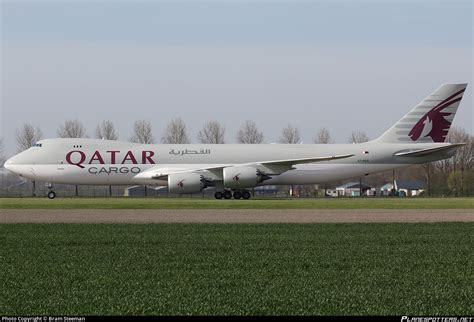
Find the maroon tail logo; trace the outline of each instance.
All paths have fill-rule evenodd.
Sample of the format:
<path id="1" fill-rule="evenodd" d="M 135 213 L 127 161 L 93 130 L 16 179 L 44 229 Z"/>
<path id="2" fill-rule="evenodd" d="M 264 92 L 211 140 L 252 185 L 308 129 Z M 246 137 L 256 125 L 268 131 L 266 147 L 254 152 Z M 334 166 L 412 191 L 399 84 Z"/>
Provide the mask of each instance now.
<path id="1" fill-rule="evenodd" d="M 240 180 L 240 173 L 236 175 L 232 178 L 232 179 L 238 183 L 241 183 L 239 182 Z"/>
<path id="2" fill-rule="evenodd" d="M 452 99 L 465 91 L 465 88 L 452 95 L 447 98 L 438 104 L 425 114 L 414 126 L 408 134 L 413 141 L 417 140 L 421 137 L 426 137 L 430 136 L 434 142 L 444 142 L 447 134 L 452 123 L 445 118 L 453 113 L 447 112 L 443 112 L 443 110 L 455 103 L 461 100 L 462 96 L 455 99 Z"/>

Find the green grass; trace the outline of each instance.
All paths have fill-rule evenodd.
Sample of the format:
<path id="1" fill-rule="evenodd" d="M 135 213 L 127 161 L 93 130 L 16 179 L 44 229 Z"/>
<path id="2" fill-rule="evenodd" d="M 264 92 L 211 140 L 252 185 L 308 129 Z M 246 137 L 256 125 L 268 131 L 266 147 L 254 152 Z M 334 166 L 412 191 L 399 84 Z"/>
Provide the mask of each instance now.
<path id="1" fill-rule="evenodd" d="M 291 209 L 295 208 L 318 209 L 416 209 L 452 209 L 457 208 L 474 209 L 474 198 L 328 198 L 294 199 L 262 199 L 240 200 L 221 200 L 197 198 L 59 198 L 52 200 L 44 198 L 0 198 L 0 209 L 81 209 L 181 209 L 224 209 L 229 208 L 236 209 L 240 208 L 251 209 Z"/>
<path id="2" fill-rule="evenodd" d="M 135 225 L 24 224 L 0 225 L 0 315 L 68 315 L 111 314 L 144 315 L 206 315 L 211 314 L 256 315 L 471 315 L 474 311 L 472 296 L 474 292 L 473 223 L 437 223 L 433 224 L 330 224 L 204 225 L 182 224 Z"/>

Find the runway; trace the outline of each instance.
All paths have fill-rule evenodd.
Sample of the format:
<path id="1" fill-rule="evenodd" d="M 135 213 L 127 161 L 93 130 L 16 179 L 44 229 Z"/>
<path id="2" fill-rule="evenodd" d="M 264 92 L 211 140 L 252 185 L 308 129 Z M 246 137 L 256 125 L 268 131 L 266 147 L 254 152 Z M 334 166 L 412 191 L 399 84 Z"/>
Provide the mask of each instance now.
<path id="1" fill-rule="evenodd" d="M 382 223 L 453 222 L 474 222 L 474 209 L 468 209 L 136 209 L 4 209 L 0 209 L 0 223 L 4 224 L 17 223 L 159 223 L 217 223 L 221 224 L 230 223 Z"/>

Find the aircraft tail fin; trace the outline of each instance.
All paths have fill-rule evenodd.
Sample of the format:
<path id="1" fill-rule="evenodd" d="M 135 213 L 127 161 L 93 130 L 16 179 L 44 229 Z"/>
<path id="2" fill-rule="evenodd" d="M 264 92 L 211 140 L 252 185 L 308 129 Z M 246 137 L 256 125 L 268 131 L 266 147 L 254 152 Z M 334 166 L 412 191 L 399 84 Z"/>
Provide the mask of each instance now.
<path id="1" fill-rule="evenodd" d="M 442 85 L 436 90 L 417 105 L 408 113 L 375 141 L 387 143 L 425 143 L 444 142 L 454 118 L 456 112 L 468 84 L 463 84 L 446 84 Z"/>

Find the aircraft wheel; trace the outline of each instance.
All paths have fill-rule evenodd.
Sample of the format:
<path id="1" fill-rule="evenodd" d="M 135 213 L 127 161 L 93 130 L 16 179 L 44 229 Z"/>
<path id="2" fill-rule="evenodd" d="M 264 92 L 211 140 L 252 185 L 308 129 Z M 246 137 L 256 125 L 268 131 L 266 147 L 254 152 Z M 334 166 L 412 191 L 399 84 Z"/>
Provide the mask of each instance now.
<path id="1" fill-rule="evenodd" d="M 49 199 L 54 199 L 56 195 L 54 191 L 49 191 L 47 195 Z"/>
<path id="2" fill-rule="evenodd" d="M 234 199 L 241 199 L 242 197 L 242 193 L 239 191 L 235 191 L 233 194 Z"/>
<path id="3" fill-rule="evenodd" d="M 218 191 L 219 192 L 215 192 L 215 195 L 214 195 L 216 199 L 222 199 L 223 197 L 223 193 Z"/>
<path id="4" fill-rule="evenodd" d="M 245 189 L 242 193 L 242 195 L 243 199 L 247 199 L 246 200 L 250 198 L 251 196 L 250 192 L 246 190 Z"/>
<path id="5" fill-rule="evenodd" d="M 229 191 L 227 189 L 224 193 L 224 198 L 227 199 L 231 199 L 232 197 L 232 193 Z"/>

